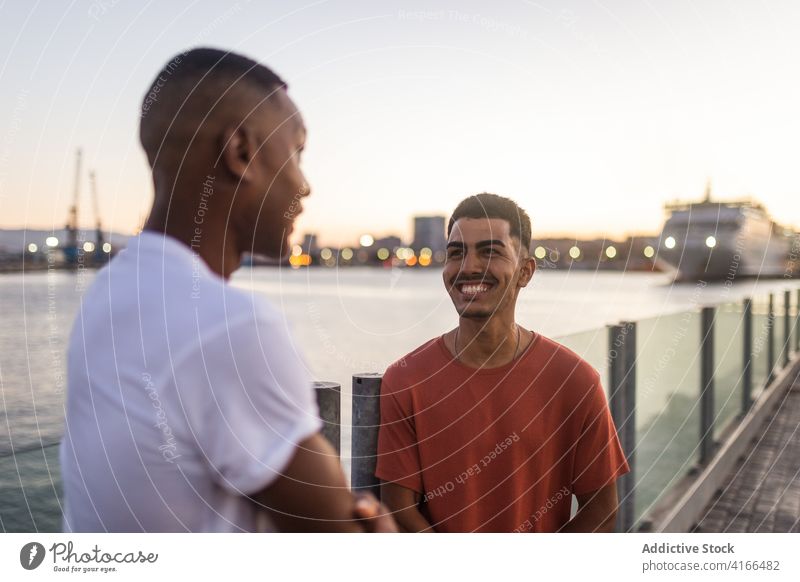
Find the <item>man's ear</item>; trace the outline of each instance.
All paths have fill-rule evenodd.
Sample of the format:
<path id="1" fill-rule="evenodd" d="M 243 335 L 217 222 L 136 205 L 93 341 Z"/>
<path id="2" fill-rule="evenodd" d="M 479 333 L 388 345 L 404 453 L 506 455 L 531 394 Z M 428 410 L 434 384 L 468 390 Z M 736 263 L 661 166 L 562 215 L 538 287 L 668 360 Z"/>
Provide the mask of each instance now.
<path id="1" fill-rule="evenodd" d="M 532 278 L 536 268 L 536 262 L 534 257 L 527 255 L 521 258 L 521 262 L 522 264 L 520 274 L 518 281 L 518 287 L 522 288 L 526 287 Z"/>
<path id="2" fill-rule="evenodd" d="M 252 164 L 257 152 L 258 144 L 254 134 L 245 124 L 226 127 L 221 136 L 219 165 L 239 182 L 247 181 L 251 173 L 259 169 Z"/>

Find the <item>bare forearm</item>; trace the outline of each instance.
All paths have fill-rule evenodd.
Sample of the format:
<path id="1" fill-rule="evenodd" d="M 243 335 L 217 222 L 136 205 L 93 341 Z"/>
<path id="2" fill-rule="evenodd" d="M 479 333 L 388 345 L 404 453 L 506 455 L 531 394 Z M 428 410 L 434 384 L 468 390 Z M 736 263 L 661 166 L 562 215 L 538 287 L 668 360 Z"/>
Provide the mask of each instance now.
<path id="1" fill-rule="evenodd" d="M 429 533 L 433 533 L 434 529 L 428 521 L 419 511 L 416 507 L 409 507 L 394 513 L 394 517 L 402 531 L 406 532 Z"/>
<path id="2" fill-rule="evenodd" d="M 292 459 L 279 477 L 266 489 L 253 497 L 254 501 L 269 514 L 274 524 L 280 531 L 325 532 L 364 532 L 364 526 L 354 516 L 355 500 L 348 488 L 345 477 L 337 461 L 335 452 L 321 435 L 317 434 L 299 444 Z"/>
<path id="3" fill-rule="evenodd" d="M 421 532 L 430 533 L 435 531 L 432 526 L 419 509 L 422 498 L 420 493 L 395 483 L 385 481 L 381 486 L 381 498 L 390 510 L 401 531 L 408 532 Z"/>

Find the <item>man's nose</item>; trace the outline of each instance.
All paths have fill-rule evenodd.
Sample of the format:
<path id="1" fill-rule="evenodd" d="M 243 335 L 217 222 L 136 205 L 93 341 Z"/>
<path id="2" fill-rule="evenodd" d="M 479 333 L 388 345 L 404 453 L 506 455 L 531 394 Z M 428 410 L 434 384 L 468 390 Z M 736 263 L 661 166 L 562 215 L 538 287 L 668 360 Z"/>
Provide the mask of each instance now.
<path id="1" fill-rule="evenodd" d="M 486 270 L 486 266 L 479 256 L 477 252 L 466 252 L 464 259 L 462 262 L 460 270 L 461 274 L 468 275 L 484 274 Z"/>

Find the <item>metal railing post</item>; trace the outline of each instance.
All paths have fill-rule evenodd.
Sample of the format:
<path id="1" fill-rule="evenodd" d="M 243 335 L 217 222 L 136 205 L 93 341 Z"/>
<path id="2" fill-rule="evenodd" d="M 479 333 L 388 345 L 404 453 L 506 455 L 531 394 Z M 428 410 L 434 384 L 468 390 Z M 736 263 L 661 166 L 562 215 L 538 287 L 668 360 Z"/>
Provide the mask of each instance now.
<path id="1" fill-rule="evenodd" d="M 791 307 L 791 294 L 789 290 L 785 290 L 784 295 L 784 334 L 783 357 L 783 367 L 789 366 L 791 346 L 790 344 L 791 338 L 791 327 L 790 323 Z"/>
<path id="2" fill-rule="evenodd" d="M 621 500 L 618 507 L 616 527 L 617 532 L 627 532 L 633 529 L 635 518 L 635 483 L 636 461 L 635 457 L 636 439 L 636 326 L 635 322 L 622 322 L 618 325 L 609 326 L 609 351 L 608 355 L 609 367 L 609 405 L 619 439 L 631 471 L 617 480 L 618 495 Z"/>
<path id="3" fill-rule="evenodd" d="M 742 415 L 746 414 L 752 405 L 753 367 L 753 336 L 752 299 L 748 297 L 744 299 L 743 306 L 743 365 L 742 396 L 742 407 L 741 411 Z"/>
<path id="4" fill-rule="evenodd" d="M 794 353 L 800 352 L 800 288 L 797 291 L 797 303 L 794 312 Z"/>
<path id="5" fill-rule="evenodd" d="M 775 373 L 775 358 L 774 325 L 774 293 L 769 293 L 767 327 L 768 331 L 767 344 L 767 360 L 768 372 L 765 387 L 768 387 L 773 381 Z"/>
<path id="6" fill-rule="evenodd" d="M 363 373 L 353 375 L 352 415 L 351 466 L 351 487 L 354 491 L 359 490 L 367 490 L 379 497 L 379 481 L 375 476 L 375 472 L 377 460 L 377 449 L 378 433 L 380 422 L 380 390 L 382 374 L 378 373 Z"/>
<path id="7" fill-rule="evenodd" d="M 703 307 L 701 311 L 701 382 L 700 405 L 700 465 L 706 465 L 712 457 L 714 452 L 714 419 L 715 413 L 714 404 L 714 327 L 715 307 Z"/>
<path id="8" fill-rule="evenodd" d="M 319 381 L 314 383 L 315 392 L 321 420 L 323 421 L 322 433 L 333 446 L 336 451 L 337 455 L 341 457 L 341 389 L 340 384 L 333 382 L 329 382 Z"/>

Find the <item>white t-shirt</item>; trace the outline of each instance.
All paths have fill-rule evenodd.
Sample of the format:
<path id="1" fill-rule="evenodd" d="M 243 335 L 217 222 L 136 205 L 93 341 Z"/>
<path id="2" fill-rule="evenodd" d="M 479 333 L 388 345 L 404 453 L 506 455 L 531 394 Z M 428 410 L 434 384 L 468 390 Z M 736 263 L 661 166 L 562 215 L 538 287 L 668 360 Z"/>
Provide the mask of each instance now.
<path id="1" fill-rule="evenodd" d="M 291 339 L 281 314 L 263 299 L 227 285 L 189 247 L 171 237 L 144 231 L 99 272 L 84 296 L 69 342 L 66 425 L 60 453 L 65 502 L 64 531 L 265 531 L 273 528 L 262 510 L 242 496 L 263 490 L 285 469 L 298 443 L 322 428 L 308 370 Z"/>

